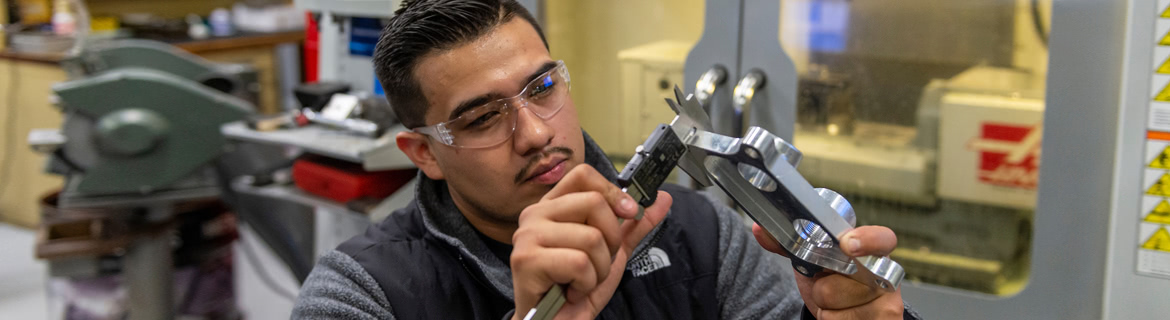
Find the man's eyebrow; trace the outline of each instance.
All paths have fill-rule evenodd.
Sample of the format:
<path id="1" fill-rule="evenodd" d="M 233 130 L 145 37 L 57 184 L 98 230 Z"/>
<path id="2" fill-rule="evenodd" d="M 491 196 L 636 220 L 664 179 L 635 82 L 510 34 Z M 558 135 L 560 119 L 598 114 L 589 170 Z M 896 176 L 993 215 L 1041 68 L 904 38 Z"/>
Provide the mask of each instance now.
<path id="1" fill-rule="evenodd" d="M 461 103 L 450 113 L 448 121 L 453 120 L 473 108 L 503 97 L 497 94 L 491 93 L 479 96 Z M 534 80 L 542 74 L 551 70 L 557 66 L 557 62 L 553 61 L 546 61 L 540 68 L 525 79 L 522 85 L 525 86 Z"/>
<path id="2" fill-rule="evenodd" d="M 522 85 L 526 86 L 534 80 L 541 76 L 543 74 L 551 70 L 556 67 L 558 63 L 555 61 L 547 61 L 536 71 L 526 78 Z"/>
<path id="3" fill-rule="evenodd" d="M 470 100 L 465 101 L 459 104 L 450 114 L 448 121 L 456 119 L 464 113 L 475 107 L 482 105 L 500 98 L 495 94 L 489 93 L 489 94 L 482 95 L 474 98 Z"/>

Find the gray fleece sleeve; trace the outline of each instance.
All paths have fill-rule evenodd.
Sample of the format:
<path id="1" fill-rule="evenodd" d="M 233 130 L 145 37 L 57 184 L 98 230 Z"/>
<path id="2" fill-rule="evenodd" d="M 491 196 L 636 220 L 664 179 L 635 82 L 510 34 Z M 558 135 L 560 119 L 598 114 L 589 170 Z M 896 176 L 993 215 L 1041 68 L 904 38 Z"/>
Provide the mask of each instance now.
<path id="1" fill-rule="evenodd" d="M 712 205 L 716 208 L 719 224 L 719 272 L 717 282 L 717 297 L 722 307 L 721 319 L 799 319 L 803 304 L 791 272 L 785 267 L 789 263 L 778 255 L 766 251 L 758 244 L 738 213 L 724 204 L 712 201 Z"/>
<path id="2" fill-rule="evenodd" d="M 375 280 L 362 266 L 347 254 L 334 250 L 319 258 L 316 265 L 302 286 L 291 316 L 292 319 L 394 319 L 388 300 Z"/>

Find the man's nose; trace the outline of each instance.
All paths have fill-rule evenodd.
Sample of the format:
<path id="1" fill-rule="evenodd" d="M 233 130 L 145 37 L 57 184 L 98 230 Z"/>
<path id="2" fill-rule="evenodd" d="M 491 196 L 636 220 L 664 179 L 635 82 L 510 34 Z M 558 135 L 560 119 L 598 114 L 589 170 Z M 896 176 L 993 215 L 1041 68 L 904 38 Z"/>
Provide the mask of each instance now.
<path id="1" fill-rule="evenodd" d="M 528 108 L 520 108 L 516 110 L 517 114 L 517 121 L 513 139 L 515 150 L 520 154 L 526 155 L 533 151 L 538 152 L 548 145 L 555 134 L 553 128 L 546 123 L 545 120 L 540 117 Z"/>

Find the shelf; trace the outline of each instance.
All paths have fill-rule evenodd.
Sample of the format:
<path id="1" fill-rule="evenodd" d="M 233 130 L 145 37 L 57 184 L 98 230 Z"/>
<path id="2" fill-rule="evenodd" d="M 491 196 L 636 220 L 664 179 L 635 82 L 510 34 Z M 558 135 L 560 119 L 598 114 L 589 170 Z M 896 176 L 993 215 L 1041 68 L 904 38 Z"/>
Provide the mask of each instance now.
<path id="1" fill-rule="evenodd" d="M 291 184 L 278 184 L 276 183 L 264 186 L 253 186 L 241 180 L 237 180 L 232 183 L 233 191 L 243 194 L 268 198 L 300 204 L 309 207 L 316 207 L 325 208 L 335 212 L 347 212 L 356 215 L 363 215 L 360 213 L 354 212 L 346 208 L 345 204 L 311 194 L 304 191 Z"/>
<path id="2" fill-rule="evenodd" d="M 361 164 L 365 170 L 374 171 L 413 168 L 414 164 L 397 148 L 394 139 L 395 133 L 406 130 L 400 125 L 390 128 L 387 133 L 376 139 L 358 136 L 317 125 L 312 125 L 304 127 L 271 131 L 258 131 L 250 129 L 242 122 L 235 122 L 222 126 L 221 131 L 227 138 L 258 143 L 297 147 L 311 153 Z"/>
<path id="3" fill-rule="evenodd" d="M 391 18 L 396 9 L 400 7 L 400 0 L 295 0 L 294 5 L 299 8 L 317 13 L 328 12 L 336 15 L 377 18 Z"/>

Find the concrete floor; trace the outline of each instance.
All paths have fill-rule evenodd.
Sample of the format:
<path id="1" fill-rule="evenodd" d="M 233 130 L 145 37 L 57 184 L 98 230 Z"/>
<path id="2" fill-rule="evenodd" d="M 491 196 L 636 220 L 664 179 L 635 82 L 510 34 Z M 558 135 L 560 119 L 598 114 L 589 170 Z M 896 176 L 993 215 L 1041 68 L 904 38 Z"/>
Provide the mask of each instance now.
<path id="1" fill-rule="evenodd" d="M 46 292 L 48 275 L 46 262 L 34 258 L 35 231 L 0 222 L 0 319 L 47 319 L 49 315 Z M 238 247 L 242 243 L 236 242 L 236 284 L 237 306 L 247 319 L 288 319 L 291 313 L 293 301 L 273 290 L 278 289 L 284 293 L 296 294 L 297 284 L 291 274 L 267 248 L 246 229 L 243 235 L 251 246 L 250 250 L 242 250 Z M 262 282 L 256 272 L 267 272 L 269 277 L 277 281 L 280 288 L 272 288 L 269 283 Z M 257 259 L 250 259 L 243 256 L 246 251 L 258 255 Z M 252 262 L 259 262 L 260 266 L 253 265 Z"/>
<path id="2" fill-rule="evenodd" d="M 297 295 L 299 285 L 289 269 L 282 264 L 277 256 L 248 228 L 242 227 L 240 231 L 241 239 L 235 243 L 235 290 L 237 305 L 244 317 L 249 320 L 280 320 L 289 319 L 295 301 L 286 295 Z M 264 272 L 273 283 L 264 282 L 258 272 Z M 255 259 L 247 258 L 251 254 L 255 254 Z M 242 248 L 246 244 L 248 249 Z"/>
<path id="3" fill-rule="evenodd" d="M 0 222 L 0 318 L 7 319 L 46 319 L 48 312 L 46 300 L 47 268 L 45 262 L 34 259 L 35 231 Z"/>

